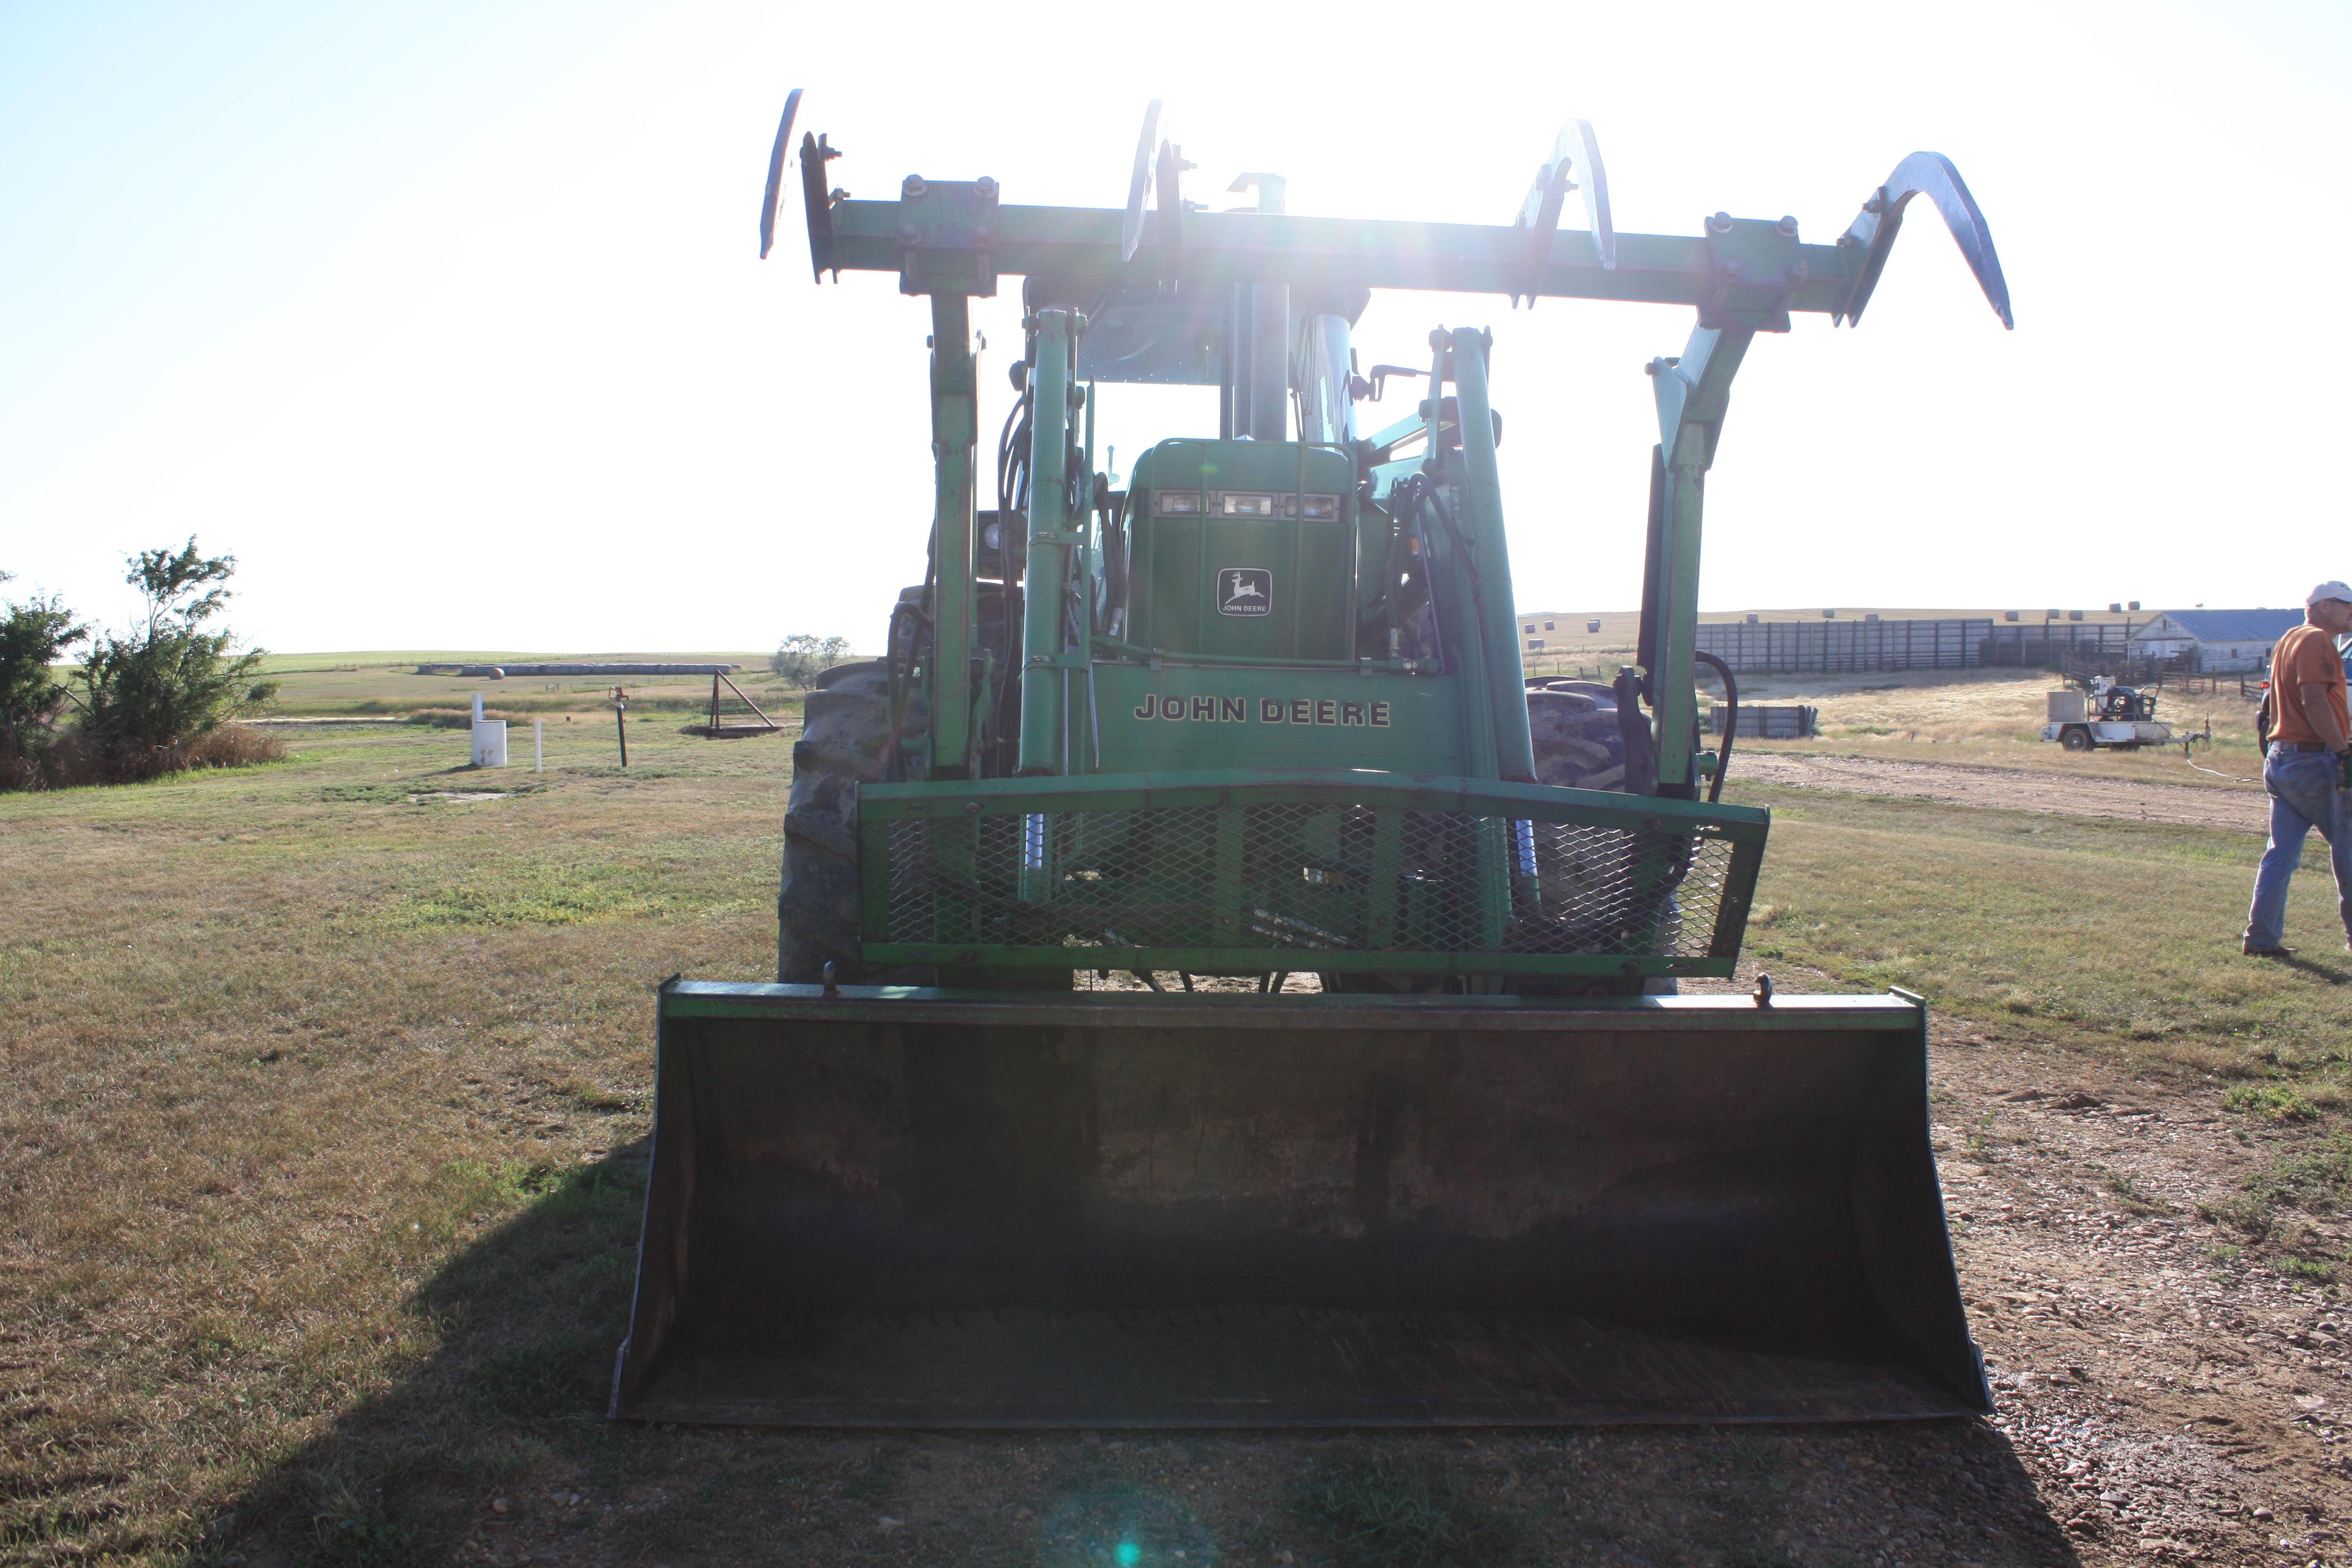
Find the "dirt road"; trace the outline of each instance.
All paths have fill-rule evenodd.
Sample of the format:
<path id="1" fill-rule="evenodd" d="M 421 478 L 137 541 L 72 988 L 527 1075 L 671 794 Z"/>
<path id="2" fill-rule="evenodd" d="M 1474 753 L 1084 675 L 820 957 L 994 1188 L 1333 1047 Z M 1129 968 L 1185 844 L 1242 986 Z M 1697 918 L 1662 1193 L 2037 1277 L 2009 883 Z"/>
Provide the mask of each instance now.
<path id="1" fill-rule="evenodd" d="M 2239 1199 L 2247 1175 L 2276 1154 L 2251 1139 L 2247 1117 L 2222 1110 L 2212 1089 L 2145 1079 L 2056 1050 L 2001 1044 L 1959 1026 L 1937 1033 L 1938 1158 L 1974 1330 L 1993 1373 L 2000 1409 L 1992 1423 L 2030 1478 L 2039 1507 L 2085 1562 L 2349 1563 L 2343 1502 L 2352 1489 L 2352 1375 L 2341 1287 L 2314 1283 L 2240 1250 L 2245 1232 L 2202 1217 Z M 2333 1258 L 2345 1251 L 2340 1220 L 2316 1238 Z"/>
<path id="2" fill-rule="evenodd" d="M 2267 796 L 2255 791 L 2123 780 L 2076 773 L 1846 756 L 1751 752 L 1735 754 L 1727 784 L 1735 795 L 1741 781 L 1866 795 L 1901 796 L 1959 805 L 2156 822 L 2260 834 L 2267 832 Z"/>

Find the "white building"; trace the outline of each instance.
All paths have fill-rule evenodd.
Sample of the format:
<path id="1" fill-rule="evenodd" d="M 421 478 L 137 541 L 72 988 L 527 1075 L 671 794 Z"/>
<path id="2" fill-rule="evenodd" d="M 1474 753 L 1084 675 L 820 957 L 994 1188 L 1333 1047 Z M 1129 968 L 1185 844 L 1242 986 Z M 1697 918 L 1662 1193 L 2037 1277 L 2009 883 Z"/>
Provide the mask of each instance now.
<path id="1" fill-rule="evenodd" d="M 2196 668 L 2212 674 L 2263 669 L 2280 637 L 2305 619 L 2301 609 L 2195 610 L 2163 612 L 2130 631 L 2128 650 L 2137 658 L 2169 659 L 2194 653 Z"/>

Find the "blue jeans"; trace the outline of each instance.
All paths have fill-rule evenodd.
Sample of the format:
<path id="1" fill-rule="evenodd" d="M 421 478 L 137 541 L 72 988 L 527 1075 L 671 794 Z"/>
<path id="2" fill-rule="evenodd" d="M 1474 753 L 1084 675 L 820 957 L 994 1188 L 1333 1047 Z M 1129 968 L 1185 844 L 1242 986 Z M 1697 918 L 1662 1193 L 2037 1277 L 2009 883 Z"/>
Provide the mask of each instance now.
<path id="1" fill-rule="evenodd" d="M 2242 945 L 2250 952 L 2281 946 L 2290 877 L 2298 866 L 2308 834 L 2315 827 L 2330 846 L 2341 917 L 2352 937 L 2352 806 L 2339 789 L 2337 759 L 2326 752 L 2295 752 L 2273 745 L 2266 757 L 2263 781 L 2272 798 L 2268 846 L 2260 867 Z"/>

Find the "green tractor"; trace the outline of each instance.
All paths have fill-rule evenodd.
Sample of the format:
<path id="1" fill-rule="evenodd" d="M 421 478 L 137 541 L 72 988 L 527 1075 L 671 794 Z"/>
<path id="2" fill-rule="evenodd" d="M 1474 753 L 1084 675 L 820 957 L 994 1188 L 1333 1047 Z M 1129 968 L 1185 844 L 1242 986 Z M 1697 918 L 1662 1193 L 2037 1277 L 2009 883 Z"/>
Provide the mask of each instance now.
<path id="1" fill-rule="evenodd" d="M 1769 814 L 1719 800 L 1730 749 L 1701 750 L 1694 678 L 1700 507 L 1733 376 L 1753 340 L 1804 310 L 1858 320 L 1911 198 L 1931 198 L 2006 324 L 2008 294 L 1980 212 L 1940 154 L 1906 158 L 1833 246 L 1802 244 L 1795 222 L 1709 217 L 1696 238 L 1615 234 L 1592 129 L 1570 121 L 1508 227 L 1293 216 L 1267 174 L 1252 212 L 1195 210 L 1151 105 L 1122 209 L 1006 205 L 994 181 L 905 180 L 895 202 L 831 190 L 829 139 L 797 145 L 814 271 L 883 271 L 929 304 L 934 510 L 921 581 L 891 609 L 884 658 L 830 670 L 809 697 L 788 807 L 776 984 L 673 981 L 661 989 L 655 1145 L 633 1321 L 613 1395 L 619 1416 L 829 1426 L 1366 1426 L 1935 1416 L 1990 1407 L 1958 1291 L 1928 1142 L 1923 1001 L 1677 988 L 1733 976 Z M 1519 654 L 1484 331 L 1433 330 L 1425 363 L 1360 372 L 1351 333 L 1374 289 L 1684 303 L 1699 314 L 1688 346 L 1647 366 L 1658 409 L 1638 652 L 1612 683 L 1529 679 Z M 1162 439 L 1115 486 L 1095 445 L 1097 395 L 1132 383 L 1219 387 L 1219 428 Z M 1021 277 L 1024 338 L 988 507 L 977 500 L 977 365 L 969 308 Z M 800 94 L 791 95 L 772 157 L 761 254 L 771 248 Z M 1391 382 L 1421 394 L 1394 423 L 1363 428 Z"/>

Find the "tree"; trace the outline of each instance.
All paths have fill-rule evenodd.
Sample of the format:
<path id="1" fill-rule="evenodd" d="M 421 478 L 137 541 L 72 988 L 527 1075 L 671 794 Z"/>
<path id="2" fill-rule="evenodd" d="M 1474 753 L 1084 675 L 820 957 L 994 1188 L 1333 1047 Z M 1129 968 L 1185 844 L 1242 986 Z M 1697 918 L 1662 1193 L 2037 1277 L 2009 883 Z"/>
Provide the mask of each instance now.
<path id="1" fill-rule="evenodd" d="M 796 688 L 805 689 L 825 669 L 842 661 L 851 652 L 848 639 L 839 637 L 820 638 L 810 634 L 796 634 L 784 637 L 769 661 L 773 673 Z"/>
<path id="2" fill-rule="evenodd" d="M 58 598 L 36 596 L 24 603 L 11 603 L 0 621 L 0 759 L 28 758 L 68 699 L 68 691 L 51 671 L 68 648 L 88 637 L 88 628 L 76 621 Z M 0 571 L 0 582 L 10 580 L 10 574 Z"/>
<path id="3" fill-rule="evenodd" d="M 276 684 L 251 679 L 264 657 L 259 649 L 233 654 L 231 631 L 205 631 L 204 624 L 224 612 L 236 563 L 234 556 L 202 557 L 193 535 L 183 549 L 145 551 L 131 558 L 125 580 L 140 590 L 146 604 L 143 620 L 125 637 L 99 636 L 83 671 L 85 696 L 82 729 L 105 755 L 117 761 L 183 745 L 275 696 Z"/>

